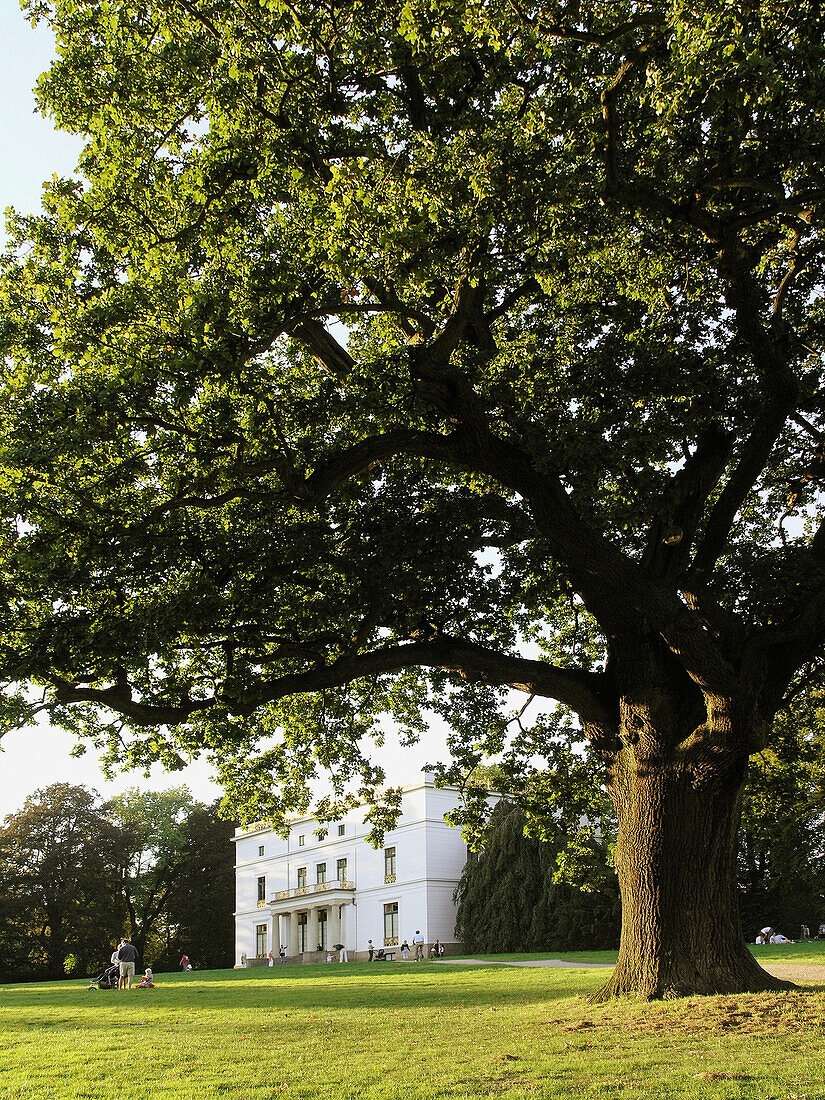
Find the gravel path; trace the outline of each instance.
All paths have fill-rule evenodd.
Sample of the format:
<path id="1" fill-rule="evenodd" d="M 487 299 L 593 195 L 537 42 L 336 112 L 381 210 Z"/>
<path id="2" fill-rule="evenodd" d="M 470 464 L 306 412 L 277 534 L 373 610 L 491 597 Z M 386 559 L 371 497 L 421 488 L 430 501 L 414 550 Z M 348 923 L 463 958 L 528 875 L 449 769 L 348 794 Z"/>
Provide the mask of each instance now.
<path id="1" fill-rule="evenodd" d="M 809 985 L 825 983 L 825 965 L 803 964 L 762 963 L 763 968 L 776 977 L 797 983 Z"/>
<path id="2" fill-rule="evenodd" d="M 521 967 L 550 967 L 575 969 L 590 968 L 612 968 L 614 964 L 599 963 L 574 962 L 558 959 L 517 961 L 465 958 L 445 958 L 436 961 L 444 963 L 466 965 L 503 965 Z M 818 984 L 825 984 L 825 965 L 801 964 L 768 963 L 762 964 L 767 971 L 776 977 L 805 985 Z"/>
<path id="3" fill-rule="evenodd" d="M 486 959 L 460 958 L 444 958 L 435 961 L 446 963 L 468 965 L 502 965 L 520 967 L 547 967 L 570 968 L 608 968 L 612 969 L 614 964 L 608 964 L 564 961 L 559 959 L 521 961 L 513 961 Z"/>

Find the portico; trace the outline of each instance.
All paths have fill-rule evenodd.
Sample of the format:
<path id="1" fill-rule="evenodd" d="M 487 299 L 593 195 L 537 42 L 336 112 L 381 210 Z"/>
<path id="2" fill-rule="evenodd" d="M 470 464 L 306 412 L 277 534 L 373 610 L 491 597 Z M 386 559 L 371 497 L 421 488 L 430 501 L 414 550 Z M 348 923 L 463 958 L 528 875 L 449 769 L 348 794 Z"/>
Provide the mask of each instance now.
<path id="1" fill-rule="evenodd" d="M 277 891 L 268 903 L 273 923 L 273 946 L 283 944 L 291 956 L 315 951 L 320 944 L 325 950 L 335 943 L 347 943 L 348 922 L 346 910 L 354 905 L 355 883 L 344 879 Z"/>

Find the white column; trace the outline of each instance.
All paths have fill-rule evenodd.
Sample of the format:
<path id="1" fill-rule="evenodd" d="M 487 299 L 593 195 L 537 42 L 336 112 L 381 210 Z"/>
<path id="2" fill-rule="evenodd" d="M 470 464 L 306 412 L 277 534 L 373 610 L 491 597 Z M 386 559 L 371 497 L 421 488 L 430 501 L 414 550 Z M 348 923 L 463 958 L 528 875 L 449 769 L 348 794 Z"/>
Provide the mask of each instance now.
<path id="1" fill-rule="evenodd" d="M 308 909 L 307 922 L 307 949 L 313 951 L 317 950 L 319 933 L 318 924 L 318 906 L 313 906 Z"/>

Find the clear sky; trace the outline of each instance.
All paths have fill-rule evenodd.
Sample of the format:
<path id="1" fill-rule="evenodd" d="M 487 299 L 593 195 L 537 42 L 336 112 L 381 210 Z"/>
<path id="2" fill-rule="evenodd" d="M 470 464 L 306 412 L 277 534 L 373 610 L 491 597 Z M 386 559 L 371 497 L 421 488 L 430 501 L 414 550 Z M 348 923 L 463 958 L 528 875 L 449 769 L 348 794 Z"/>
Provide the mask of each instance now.
<path id="1" fill-rule="evenodd" d="M 54 44 L 47 26 L 32 29 L 18 9 L 16 0 L 0 0 L 0 209 L 12 206 L 25 213 L 40 209 L 41 183 L 55 175 L 68 175 L 73 171 L 80 149 L 80 140 L 56 131 L 48 120 L 36 112 L 32 89 L 39 74 L 49 66 Z M 213 781 L 206 763 L 196 761 L 184 771 L 168 775 L 156 767 L 147 781 L 140 773 L 127 773 L 110 783 L 104 781 L 96 754 L 90 749 L 82 759 L 71 759 L 72 737 L 45 724 L 4 736 L 0 748 L 0 819 L 22 806 L 27 794 L 55 782 L 80 783 L 97 790 L 105 797 L 131 787 L 161 789 L 186 783 L 196 797 L 209 802 L 223 793 Z M 390 783 L 413 782 L 425 763 L 439 757 L 444 737 L 435 734 L 422 745 L 401 751 L 391 744 L 375 755 L 385 768 Z"/>

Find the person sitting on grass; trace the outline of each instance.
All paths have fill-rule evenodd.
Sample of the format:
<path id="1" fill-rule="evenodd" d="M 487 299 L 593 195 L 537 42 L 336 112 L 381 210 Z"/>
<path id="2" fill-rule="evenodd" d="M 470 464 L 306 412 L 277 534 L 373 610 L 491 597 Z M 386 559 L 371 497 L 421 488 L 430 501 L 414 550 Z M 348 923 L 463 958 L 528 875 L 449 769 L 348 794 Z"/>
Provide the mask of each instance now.
<path id="1" fill-rule="evenodd" d="M 153 974 L 151 968 L 147 967 L 144 974 L 141 977 L 136 987 L 142 989 L 149 988 L 154 988 L 155 984 L 153 980 Z"/>

